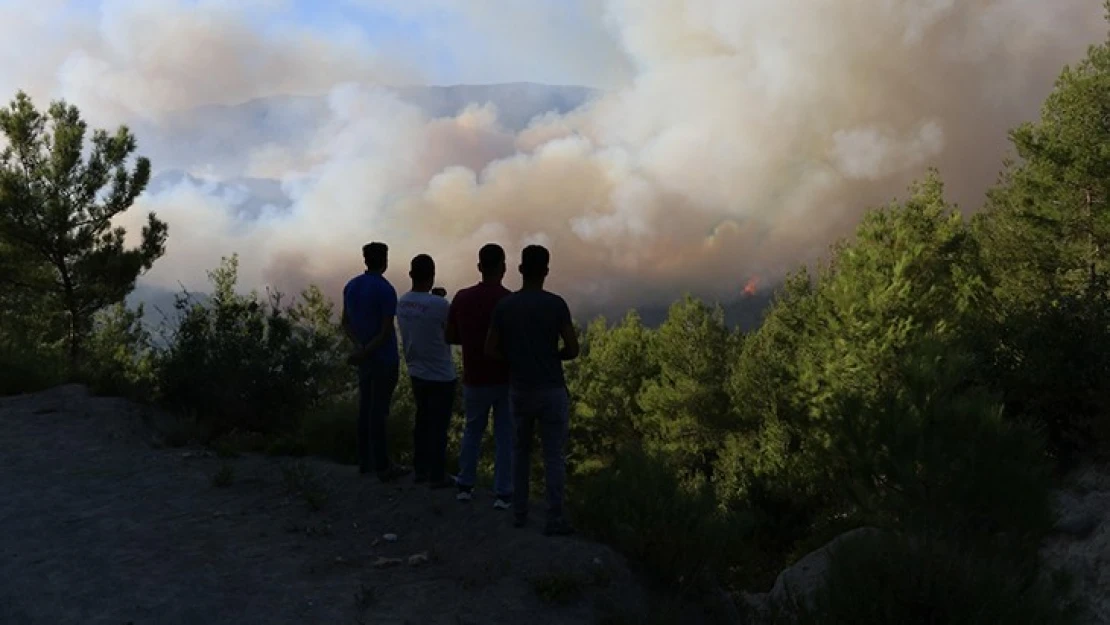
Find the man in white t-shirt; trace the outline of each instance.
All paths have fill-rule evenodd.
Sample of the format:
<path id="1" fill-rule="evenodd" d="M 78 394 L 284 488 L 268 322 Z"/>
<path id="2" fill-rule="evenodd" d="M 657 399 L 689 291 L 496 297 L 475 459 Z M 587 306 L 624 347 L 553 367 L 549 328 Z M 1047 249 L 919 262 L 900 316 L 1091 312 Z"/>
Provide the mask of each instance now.
<path id="1" fill-rule="evenodd" d="M 416 483 L 427 482 L 430 488 L 444 488 L 454 485 L 446 476 L 446 456 L 447 436 L 454 400 L 457 374 L 450 347 L 445 341 L 445 330 L 450 304 L 446 297 L 431 293 L 435 278 L 435 265 L 433 259 L 424 253 L 412 258 L 409 275 L 412 280 L 412 289 L 399 299 L 397 307 L 397 318 L 401 333 L 403 352 L 411 380 L 416 408 L 414 431 L 414 470 Z"/>

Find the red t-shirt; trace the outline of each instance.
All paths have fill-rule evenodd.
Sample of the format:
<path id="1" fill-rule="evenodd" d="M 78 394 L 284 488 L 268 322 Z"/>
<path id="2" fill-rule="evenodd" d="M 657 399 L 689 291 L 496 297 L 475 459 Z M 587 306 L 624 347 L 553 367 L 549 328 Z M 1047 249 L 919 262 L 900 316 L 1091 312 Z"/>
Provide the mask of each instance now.
<path id="1" fill-rule="evenodd" d="M 463 362 L 463 384 L 471 386 L 480 386 L 509 384 L 509 375 L 507 363 L 490 358 L 483 352 L 493 310 L 497 303 L 512 292 L 503 286 L 481 282 L 474 286 L 458 291 L 451 304 L 448 319 L 448 326 L 454 328 L 462 348 Z"/>

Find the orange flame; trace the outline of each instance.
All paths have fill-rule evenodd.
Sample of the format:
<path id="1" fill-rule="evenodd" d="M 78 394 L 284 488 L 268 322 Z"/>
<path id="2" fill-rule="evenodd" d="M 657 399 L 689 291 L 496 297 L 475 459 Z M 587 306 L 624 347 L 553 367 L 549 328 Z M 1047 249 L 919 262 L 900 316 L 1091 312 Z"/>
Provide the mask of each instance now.
<path id="1" fill-rule="evenodd" d="M 748 281 L 744 287 L 742 292 L 744 296 L 751 296 L 755 295 L 758 288 L 759 283 L 759 279 L 757 277 L 753 277 Z"/>

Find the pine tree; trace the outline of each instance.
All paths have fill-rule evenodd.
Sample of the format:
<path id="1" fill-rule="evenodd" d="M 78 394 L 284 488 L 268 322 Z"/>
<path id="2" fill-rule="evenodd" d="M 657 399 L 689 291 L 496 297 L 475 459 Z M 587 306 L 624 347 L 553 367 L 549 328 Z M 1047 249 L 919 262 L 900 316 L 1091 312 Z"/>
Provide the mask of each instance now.
<path id="1" fill-rule="evenodd" d="M 0 156 L 0 269 L 0 280 L 5 286 L 41 296 L 47 309 L 58 311 L 65 315 L 65 338 L 71 374 L 77 371 L 83 344 L 92 330 L 94 313 L 125 298 L 141 275 L 163 254 L 168 227 L 151 212 L 142 233 L 141 245 L 131 250 L 125 247 L 125 229 L 113 226 L 112 220 L 130 208 L 149 180 L 151 167 L 148 159 L 138 157 L 130 171 L 128 167 L 137 142 L 125 125 L 112 134 L 102 129 L 92 132 L 91 145 L 86 145 L 87 126 L 76 107 L 63 101 L 54 101 L 44 115 L 24 92 L 19 92 L 7 108 L 0 110 L 0 128 L 9 143 Z"/>

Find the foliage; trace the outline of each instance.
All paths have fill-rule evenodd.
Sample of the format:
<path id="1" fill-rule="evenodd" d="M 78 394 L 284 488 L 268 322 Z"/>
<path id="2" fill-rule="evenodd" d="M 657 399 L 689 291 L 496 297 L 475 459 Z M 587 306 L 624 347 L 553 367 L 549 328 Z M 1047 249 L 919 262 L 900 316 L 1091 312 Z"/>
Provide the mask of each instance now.
<path id="1" fill-rule="evenodd" d="M 187 293 L 177 299 L 180 320 L 166 350 L 159 355 L 159 383 L 161 400 L 176 409 L 196 413 L 222 433 L 237 429 L 268 434 L 295 430 L 306 410 L 340 394 L 343 361 L 340 334 L 327 321 L 330 310 L 323 299 L 309 291 L 299 304 L 283 307 L 280 293 L 271 293 L 268 301 L 261 301 L 257 294 L 243 295 L 234 292 L 238 277 L 238 259 L 234 255 L 209 274 L 214 289 L 208 304 L 194 302 Z"/>
<path id="2" fill-rule="evenodd" d="M 1110 444 L 1108 420 L 1110 389 L 1110 327 L 1107 316 L 1108 277 L 1110 241 L 1110 123 L 1110 43 L 1091 47 L 1086 58 L 1073 67 L 1064 68 L 1037 121 L 1023 124 L 1010 134 L 1017 158 L 1008 161 L 998 185 L 989 193 L 986 210 L 976 217 L 976 234 L 981 239 L 999 303 L 992 321 L 990 343 L 995 346 L 990 375 L 997 379 L 1011 413 L 1045 427 L 1054 455 L 1066 466 Z"/>
<path id="3" fill-rule="evenodd" d="M 94 314 L 104 307 L 121 301 L 133 288 L 137 277 L 163 254 L 168 227 L 151 213 L 143 229 L 140 246 L 130 249 L 125 246 L 125 230 L 112 221 L 129 209 L 145 188 L 150 176 L 150 161 L 140 157 L 129 172 L 128 164 L 136 148 L 136 140 L 125 126 L 110 134 L 102 129 L 92 132 L 90 147 L 85 144 L 87 126 L 76 107 L 61 101 L 53 102 L 46 113 L 38 111 L 27 94 L 19 92 L 7 108 L 0 111 L 0 128 L 9 144 L 0 155 L 0 263 L 5 289 L 19 289 L 38 296 L 47 312 L 65 312 L 65 336 L 71 372 L 75 372 L 83 344 L 92 330 Z"/>
<path id="4" fill-rule="evenodd" d="M 587 471 L 609 464 L 615 456 L 619 445 L 640 439 L 643 413 L 638 399 L 646 381 L 659 374 L 651 351 L 653 332 L 644 326 L 636 312 L 631 312 L 617 325 L 609 330 L 604 318 L 597 319 L 587 326 L 581 338 L 582 354 L 567 367 L 568 387 L 575 405 L 571 421 L 571 437 L 568 461 L 571 466 Z"/>
<path id="5" fill-rule="evenodd" d="M 651 579 L 673 590 L 695 591 L 710 580 L 723 576 L 729 563 L 738 560 L 744 531 L 734 523 L 735 519 L 719 510 L 709 484 L 693 486 L 683 483 L 669 462 L 657 456 L 632 449 L 619 455 L 608 469 L 582 479 L 571 492 L 575 522 L 593 536 L 612 545 L 642 567 Z"/>
<path id="6" fill-rule="evenodd" d="M 84 377 L 88 382 L 92 391 L 104 395 L 119 395 L 143 398 L 150 398 L 154 392 L 155 376 L 155 353 L 150 332 L 143 323 L 144 308 L 141 304 L 135 309 L 129 309 L 122 302 L 97 313 L 87 349 L 87 356 L 83 368 Z"/>
<path id="7" fill-rule="evenodd" d="M 643 412 L 637 423 L 647 450 L 664 454 L 683 471 L 707 476 L 711 474 L 722 435 L 731 426 L 731 411 L 725 386 L 734 339 L 725 325 L 721 307 L 708 305 L 687 295 L 671 307 L 666 320 L 655 333 L 649 345 L 650 358 L 658 367 L 656 375 L 646 380 L 639 395 L 639 403 Z"/>
<path id="8" fill-rule="evenodd" d="M 892 623 L 919 624 L 947 623 L 952 624 L 1004 623 L 1038 625 L 1068 625 L 1077 622 L 1075 606 L 1060 598 L 1068 596 L 1065 581 L 1045 578 L 1034 563 L 1010 556 L 1002 551 L 970 551 L 942 539 L 924 540 L 897 534 L 863 536 L 843 542 L 833 552 L 826 584 L 819 589 L 812 604 L 786 610 L 774 622 L 798 625 L 875 625 Z"/>

